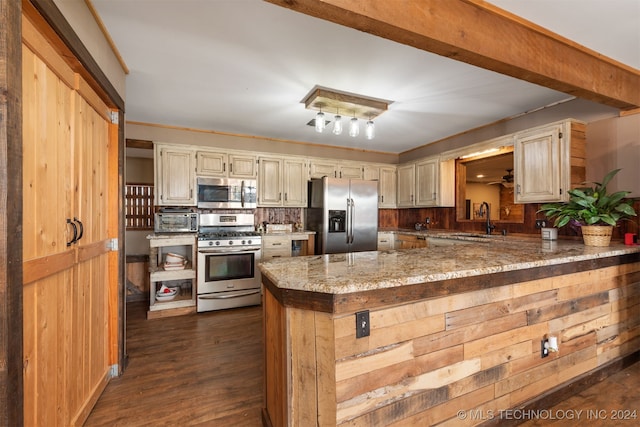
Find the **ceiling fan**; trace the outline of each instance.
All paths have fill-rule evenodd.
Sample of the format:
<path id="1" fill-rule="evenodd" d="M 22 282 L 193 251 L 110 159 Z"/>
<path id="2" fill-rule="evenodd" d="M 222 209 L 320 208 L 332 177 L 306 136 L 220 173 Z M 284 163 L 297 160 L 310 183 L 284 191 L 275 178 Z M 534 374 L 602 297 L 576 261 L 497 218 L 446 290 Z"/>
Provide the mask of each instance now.
<path id="1" fill-rule="evenodd" d="M 498 184 L 502 184 L 504 187 L 509 188 L 513 188 L 513 180 L 514 178 L 513 173 L 513 169 L 506 169 L 507 173 L 506 175 L 502 176 L 502 180 L 500 181 L 496 181 L 488 183 L 488 185 Z"/>

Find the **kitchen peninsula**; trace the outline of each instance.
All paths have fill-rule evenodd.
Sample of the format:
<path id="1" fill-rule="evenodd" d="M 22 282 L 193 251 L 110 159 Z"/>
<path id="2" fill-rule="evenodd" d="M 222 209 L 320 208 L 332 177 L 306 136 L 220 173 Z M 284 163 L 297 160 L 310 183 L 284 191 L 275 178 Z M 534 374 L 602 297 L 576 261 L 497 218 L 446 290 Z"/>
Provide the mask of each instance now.
<path id="1" fill-rule="evenodd" d="M 615 243 L 606 248 L 588 247 L 573 241 L 547 241 L 509 237 L 471 238 L 450 235 L 446 238 L 474 241 L 470 244 L 415 249 L 312 256 L 274 260 L 260 264 L 264 287 L 265 405 L 262 422 L 269 426 L 354 426 L 389 425 L 402 420 L 403 425 L 433 425 L 443 422 L 461 424 L 460 410 L 485 415 L 463 421 L 465 425 L 499 422 L 500 411 L 537 404 L 544 408 L 546 398 L 572 383 L 577 386 L 640 359 L 640 328 L 637 315 L 640 286 L 640 247 Z M 556 336 L 560 348 L 542 357 L 541 340 Z M 364 336 L 357 339 L 357 328 Z"/>

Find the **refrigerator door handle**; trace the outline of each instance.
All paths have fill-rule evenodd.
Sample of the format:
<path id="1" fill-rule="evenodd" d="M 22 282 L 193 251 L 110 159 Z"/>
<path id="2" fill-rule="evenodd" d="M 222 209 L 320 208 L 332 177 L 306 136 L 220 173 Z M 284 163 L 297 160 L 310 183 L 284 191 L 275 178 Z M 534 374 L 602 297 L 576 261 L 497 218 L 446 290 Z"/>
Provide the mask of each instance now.
<path id="1" fill-rule="evenodd" d="M 355 204 L 354 200 L 350 197 L 350 205 L 349 216 L 350 214 L 349 223 L 349 244 L 353 244 L 354 238 L 354 222 L 355 208 Z"/>
<path id="2" fill-rule="evenodd" d="M 350 215 L 351 209 L 350 198 L 346 198 L 346 207 L 345 228 L 345 235 L 346 239 L 345 242 L 348 246 L 350 243 L 350 223 L 351 213 Z"/>

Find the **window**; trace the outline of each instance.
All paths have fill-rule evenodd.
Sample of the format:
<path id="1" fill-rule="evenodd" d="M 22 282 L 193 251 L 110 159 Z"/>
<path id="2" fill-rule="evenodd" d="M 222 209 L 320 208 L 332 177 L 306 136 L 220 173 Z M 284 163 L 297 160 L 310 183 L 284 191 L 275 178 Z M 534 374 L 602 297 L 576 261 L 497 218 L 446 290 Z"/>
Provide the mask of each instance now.
<path id="1" fill-rule="evenodd" d="M 146 230 L 154 228 L 154 186 L 149 184 L 126 184 L 125 191 L 125 224 L 127 230 Z"/>

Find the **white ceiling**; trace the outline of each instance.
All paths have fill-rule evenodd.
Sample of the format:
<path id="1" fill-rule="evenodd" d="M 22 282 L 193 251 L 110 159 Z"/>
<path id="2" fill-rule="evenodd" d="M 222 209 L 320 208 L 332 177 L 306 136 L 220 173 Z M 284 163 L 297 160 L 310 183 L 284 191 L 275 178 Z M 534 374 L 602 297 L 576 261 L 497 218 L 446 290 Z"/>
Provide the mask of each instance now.
<path id="1" fill-rule="evenodd" d="M 569 95 L 439 56 L 258 0 L 91 0 L 130 70 L 127 80 L 125 103 L 127 120 L 378 151 L 398 153 L 480 126 L 570 99 Z M 640 70 L 640 0 L 490 0 L 495 4 L 603 54 Z M 358 138 L 326 132 L 319 134 L 305 124 L 315 116 L 299 102 L 316 85 L 392 101 L 389 110 L 376 119 L 376 139 L 367 141 L 362 131 Z M 612 108 L 596 106 L 596 114 L 611 115 Z"/>

